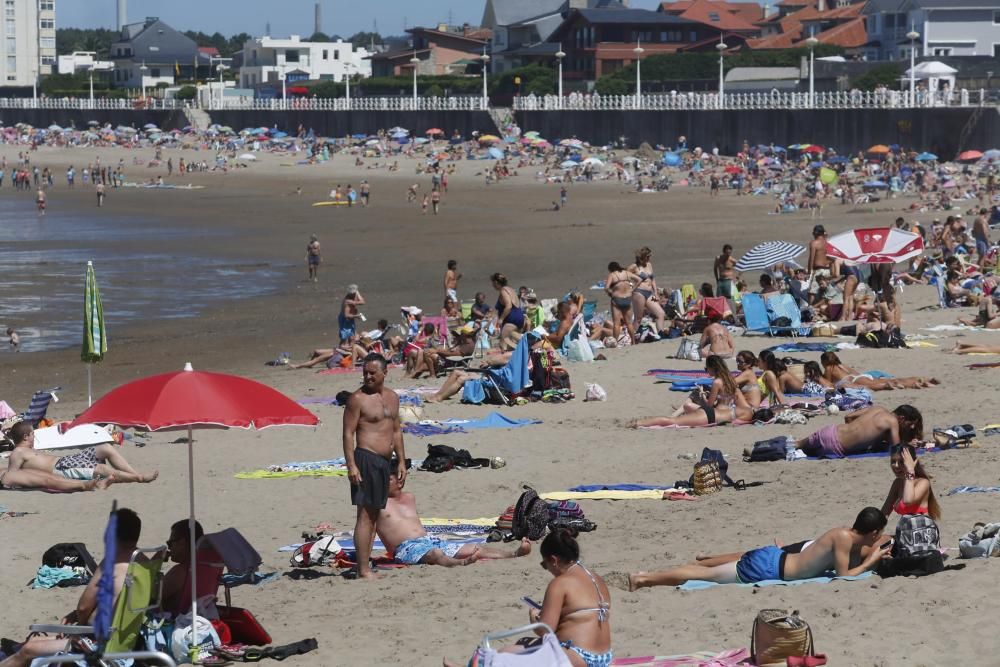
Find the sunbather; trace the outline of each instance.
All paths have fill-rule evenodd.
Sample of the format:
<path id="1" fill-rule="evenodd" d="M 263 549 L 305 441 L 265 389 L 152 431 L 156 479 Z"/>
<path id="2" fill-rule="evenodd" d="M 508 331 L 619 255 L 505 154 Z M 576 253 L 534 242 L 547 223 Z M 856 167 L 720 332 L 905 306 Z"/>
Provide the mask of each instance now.
<path id="1" fill-rule="evenodd" d="M 868 373 L 861 373 L 843 364 L 836 353 L 827 351 L 821 355 L 820 362 L 824 369 L 824 376 L 837 387 L 862 387 L 873 391 L 897 389 L 913 389 L 928 388 L 941 383 L 936 378 L 910 377 L 877 379 Z"/>
<path id="2" fill-rule="evenodd" d="M 995 306 L 995 301 L 999 293 L 995 290 L 991 298 L 983 298 L 979 304 L 979 310 L 975 318 L 958 318 L 958 323 L 973 327 L 982 327 L 988 329 L 1000 329 L 1000 317 Z"/>
<path id="3" fill-rule="evenodd" d="M 944 352 L 963 355 L 966 354 L 1000 354 L 1000 346 L 996 345 L 987 345 L 956 342 L 955 347 Z"/>
<path id="4" fill-rule="evenodd" d="M 544 623 L 553 629 L 573 667 L 608 667 L 612 660 L 610 613 L 611 595 L 605 582 L 580 562 L 580 551 L 574 532 L 562 527 L 550 533 L 541 543 L 542 567 L 555 577 L 547 586 L 540 611 L 533 608 L 529 610 L 529 620 L 533 623 Z M 513 646 L 509 651 L 518 652 L 524 649 L 519 646 Z M 444 660 L 444 667 L 456 667 L 454 663 Z M 535 631 L 541 636 L 545 631 Z"/>
<path id="5" fill-rule="evenodd" d="M 795 447 L 811 456 L 841 457 L 876 450 L 885 450 L 896 444 L 908 444 L 923 437 L 923 423 L 921 413 L 912 406 L 903 404 L 891 412 L 880 406 L 874 406 L 845 415 L 844 424 L 831 424 L 822 428 L 810 436 L 797 441 Z"/>
<path id="6" fill-rule="evenodd" d="M 344 359 L 363 359 L 367 352 L 366 348 L 360 344 L 360 337 L 355 333 L 350 335 L 348 339 L 343 341 L 335 348 L 316 349 L 312 351 L 308 360 L 298 364 L 289 364 L 288 367 L 292 369 L 310 368 L 322 364 L 332 367 L 330 363 L 333 359 L 333 366 L 339 366 Z"/>
<path id="7" fill-rule="evenodd" d="M 428 371 L 428 377 L 436 377 L 442 362 L 451 358 L 464 358 L 472 356 L 475 349 L 475 329 L 467 325 L 453 331 L 454 342 L 451 347 L 432 347 L 424 350 L 422 362 Z"/>
<path id="8" fill-rule="evenodd" d="M 116 511 L 117 520 L 116 549 L 113 554 L 105 554 L 104 558 L 114 558 L 114 595 L 116 599 L 123 589 L 130 559 L 138 543 L 141 531 L 141 521 L 135 512 L 126 508 L 121 508 Z M 53 655 L 70 650 L 71 639 L 65 638 L 53 638 L 43 635 L 39 635 L 30 638 L 12 655 L 0 662 L 0 667 L 27 667 L 35 658 Z M 82 593 L 75 608 L 63 617 L 59 624 L 66 625 L 90 625 L 97 608 L 98 586 L 102 576 L 103 567 L 99 567 Z M 136 560 L 145 561 L 145 556 L 139 555 Z"/>
<path id="9" fill-rule="evenodd" d="M 427 564 L 449 567 L 468 565 L 480 559 L 504 559 L 524 556 L 531 552 L 531 542 L 523 538 L 515 551 L 479 544 L 467 544 L 445 541 L 427 533 L 421 523 L 416 507 L 415 497 L 413 493 L 403 491 L 394 473 L 389 478 L 389 495 L 385 507 L 379 511 L 375 528 L 388 552 L 393 554 L 395 559 L 408 565 Z"/>
<path id="10" fill-rule="evenodd" d="M 15 445 L 9 459 L 8 470 L 0 482 L 8 488 L 12 485 L 27 488 L 35 488 L 32 478 L 14 474 L 20 471 L 45 473 L 68 480 L 88 481 L 106 479 L 116 482 L 135 482 L 146 483 L 154 481 L 158 476 L 157 470 L 147 474 L 140 473 L 131 467 L 114 445 L 103 444 L 83 450 L 76 454 L 60 457 L 34 450 L 34 429 L 29 422 L 19 422 L 10 431 L 10 436 Z M 84 490 L 80 488 L 65 489 L 59 485 L 58 490 Z"/>
<path id="11" fill-rule="evenodd" d="M 184 519 L 176 522 L 171 526 L 169 538 L 166 543 L 168 547 L 170 560 L 176 563 L 163 577 L 161 604 L 163 610 L 176 616 L 190 612 L 192 607 L 191 592 L 191 560 L 189 519 Z M 197 597 L 214 596 L 218 590 L 224 567 L 221 563 L 221 557 L 212 547 L 196 546 L 196 575 Z M 195 521 L 195 538 L 197 546 L 204 534 L 201 524 Z M 199 616 L 207 613 L 199 609 Z"/>
<path id="12" fill-rule="evenodd" d="M 776 357 L 773 352 L 765 350 L 760 353 L 758 364 L 763 370 L 761 379 L 766 387 L 775 393 L 778 403 L 784 403 L 784 393 L 801 393 L 803 381 L 789 371 L 784 362 Z"/>
<path id="13" fill-rule="evenodd" d="M 636 420 L 629 425 L 631 428 L 665 426 L 703 426 L 728 423 L 737 420 L 749 421 L 753 419 L 753 411 L 744 395 L 737 386 L 724 360 L 715 354 L 705 360 L 705 371 L 714 378 L 709 394 L 702 400 L 689 400 L 672 417 L 653 417 Z"/>
<path id="14" fill-rule="evenodd" d="M 722 316 L 716 312 L 710 316 L 711 322 L 703 331 L 699 344 L 702 358 L 706 358 L 712 355 L 717 355 L 725 359 L 732 358 L 735 353 L 735 347 L 731 333 L 721 322 Z"/>
<path id="15" fill-rule="evenodd" d="M 890 465 L 895 477 L 882 508 L 882 513 L 887 517 L 894 511 L 900 515 L 927 515 L 936 521 L 941 517 L 940 507 L 933 492 L 930 477 L 916 456 L 915 448 L 910 445 L 896 445 L 891 449 Z"/>
<path id="16" fill-rule="evenodd" d="M 607 575 L 606 579 L 611 584 L 630 591 L 653 586 L 678 586 L 692 580 L 711 581 L 717 583 L 739 583 L 750 584 L 768 580 L 792 581 L 811 578 L 832 571 L 839 576 L 856 576 L 876 567 L 880 561 L 889 556 L 891 542 L 882 540 L 886 518 L 876 507 L 866 507 L 858 515 L 852 527 L 843 526 L 832 528 L 797 553 L 789 553 L 776 546 L 771 545 L 745 552 L 737 561 L 728 560 L 718 565 L 689 564 L 668 570 L 648 573 L 642 572 L 630 574 L 618 572 Z"/>

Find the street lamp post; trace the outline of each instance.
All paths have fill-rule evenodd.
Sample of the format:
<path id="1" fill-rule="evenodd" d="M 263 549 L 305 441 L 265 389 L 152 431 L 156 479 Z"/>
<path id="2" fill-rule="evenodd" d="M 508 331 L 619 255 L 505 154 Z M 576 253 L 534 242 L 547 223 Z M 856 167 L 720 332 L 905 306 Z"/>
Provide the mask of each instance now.
<path id="1" fill-rule="evenodd" d="M 409 61 L 412 67 L 412 93 L 414 108 L 416 111 L 417 101 L 417 71 L 420 60 L 416 56 L 415 50 L 413 56 Z"/>
<path id="2" fill-rule="evenodd" d="M 141 89 L 141 94 L 143 101 L 145 101 L 146 95 L 146 83 L 145 79 L 146 73 L 149 69 L 143 62 L 139 69 L 140 73 Z"/>
<path id="3" fill-rule="evenodd" d="M 815 47 L 818 43 L 818 40 L 813 36 L 811 36 L 805 41 L 810 50 L 809 63 L 809 105 L 812 109 L 815 105 L 814 96 L 815 92 L 814 79 L 814 51 Z"/>
<path id="4" fill-rule="evenodd" d="M 719 107 L 720 109 L 724 108 L 724 50 L 729 47 L 722 39 L 721 33 L 720 36 L 720 42 L 715 46 L 719 53 Z"/>
<path id="5" fill-rule="evenodd" d="M 910 95 L 910 104 L 914 106 L 915 102 L 915 41 L 921 36 L 914 30 L 912 29 L 906 36 L 910 41 Z"/>
<path id="6" fill-rule="evenodd" d="M 221 63 L 217 65 L 217 69 L 219 76 L 219 86 L 220 90 L 219 99 L 219 109 L 224 109 L 224 93 L 223 74 L 225 70 L 229 69 L 229 66 Z"/>
<path id="7" fill-rule="evenodd" d="M 490 60 L 490 56 L 486 53 L 485 46 L 483 52 L 480 58 L 482 62 L 483 88 L 482 99 L 483 110 L 487 109 L 488 105 L 488 85 L 487 81 L 488 71 L 488 64 Z"/>
<path id="8" fill-rule="evenodd" d="M 33 103 L 35 108 L 37 108 L 38 104 L 37 84 L 38 80 L 38 73 L 36 69 L 33 73 L 33 80 L 32 84 L 33 92 Z"/>
<path id="9" fill-rule="evenodd" d="M 639 42 L 637 39 L 637 45 L 633 51 L 635 55 L 636 69 L 636 74 L 635 107 L 638 110 L 641 106 L 641 54 L 645 51 L 641 47 Z"/>
<path id="10" fill-rule="evenodd" d="M 559 49 L 555 54 L 558 64 L 558 87 L 559 109 L 561 110 L 563 106 L 563 60 L 566 56 L 566 53 L 562 51 L 561 42 Z"/>
<path id="11" fill-rule="evenodd" d="M 94 96 L 93 79 L 95 68 L 92 64 L 89 70 L 89 94 L 90 108 L 93 109 L 94 105 Z"/>
<path id="12" fill-rule="evenodd" d="M 283 108 L 287 108 L 287 66 L 283 66 L 280 73 L 281 74 L 282 88 L 282 94 Z"/>
<path id="13" fill-rule="evenodd" d="M 350 86 L 350 68 L 352 67 L 352 63 L 345 63 L 344 67 L 345 71 L 345 83 L 346 87 L 345 91 L 346 95 L 346 103 L 349 110 L 351 103 Z"/>

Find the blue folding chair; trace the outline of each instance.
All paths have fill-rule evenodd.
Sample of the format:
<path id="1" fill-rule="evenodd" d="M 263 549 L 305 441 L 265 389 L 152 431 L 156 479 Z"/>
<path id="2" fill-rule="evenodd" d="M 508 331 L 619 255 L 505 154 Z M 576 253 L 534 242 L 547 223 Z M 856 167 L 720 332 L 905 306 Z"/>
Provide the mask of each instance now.
<path id="1" fill-rule="evenodd" d="M 745 334 L 756 333 L 771 333 L 770 321 L 768 317 L 767 308 L 765 301 L 761 295 L 749 293 L 743 296 L 742 300 L 742 304 L 745 326 Z"/>

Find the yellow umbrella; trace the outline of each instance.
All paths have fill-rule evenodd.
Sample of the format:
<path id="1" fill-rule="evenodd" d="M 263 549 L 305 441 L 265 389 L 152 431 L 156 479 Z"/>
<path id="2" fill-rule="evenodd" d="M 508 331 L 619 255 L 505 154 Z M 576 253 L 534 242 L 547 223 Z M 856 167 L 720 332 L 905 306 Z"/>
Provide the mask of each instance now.
<path id="1" fill-rule="evenodd" d="M 496 143 L 501 141 L 501 139 L 494 135 L 484 135 L 479 138 L 479 143 Z"/>
<path id="2" fill-rule="evenodd" d="M 824 167 L 820 169 L 819 176 L 821 182 L 826 185 L 829 185 L 836 182 L 838 179 L 838 175 L 834 170 L 829 168 Z"/>

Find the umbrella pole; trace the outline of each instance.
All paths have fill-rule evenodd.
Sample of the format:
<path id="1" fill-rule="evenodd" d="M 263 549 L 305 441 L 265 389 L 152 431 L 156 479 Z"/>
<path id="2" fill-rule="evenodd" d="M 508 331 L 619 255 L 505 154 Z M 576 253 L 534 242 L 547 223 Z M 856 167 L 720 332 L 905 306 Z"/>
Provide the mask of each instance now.
<path id="1" fill-rule="evenodd" d="M 195 514 L 194 493 L 193 437 L 193 431 L 190 425 L 188 431 L 189 477 L 189 506 L 190 510 L 189 525 L 190 564 L 191 574 L 192 634 L 192 643 L 197 643 L 196 631 L 197 605 L 197 575 Z"/>
<path id="2" fill-rule="evenodd" d="M 88 406 L 93 406 L 92 397 L 92 364 L 88 363 L 87 365 L 88 397 Z"/>

